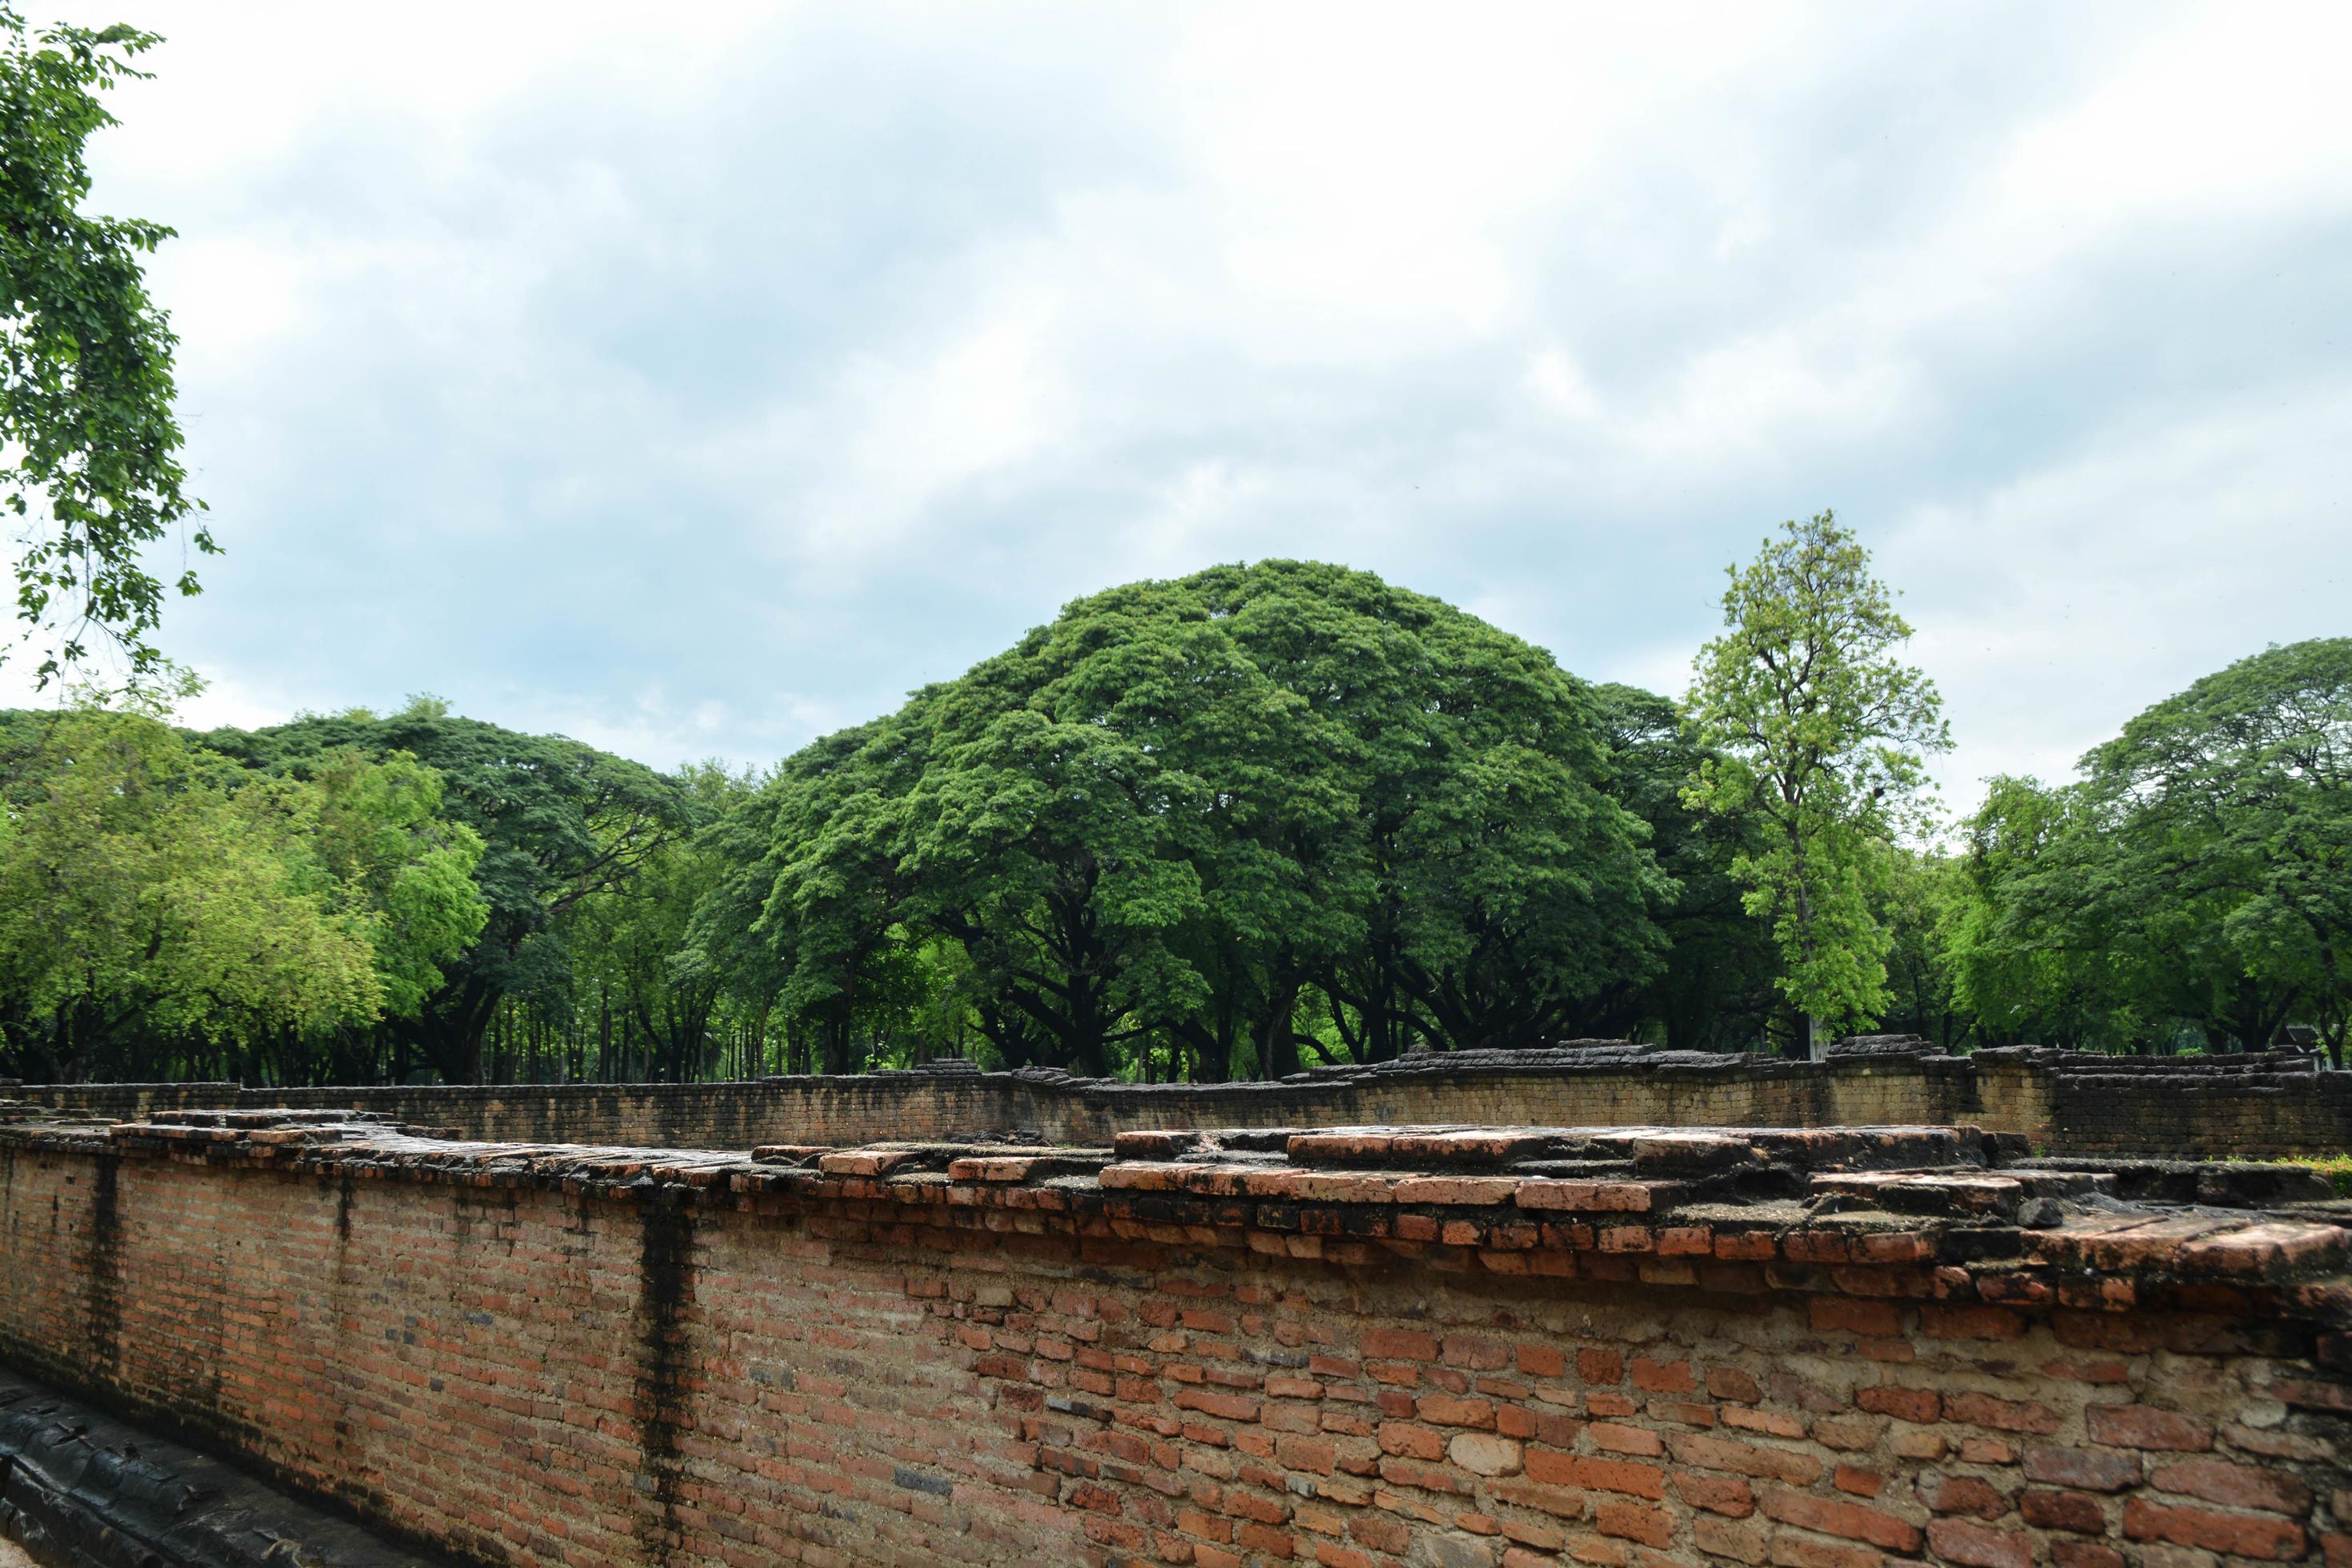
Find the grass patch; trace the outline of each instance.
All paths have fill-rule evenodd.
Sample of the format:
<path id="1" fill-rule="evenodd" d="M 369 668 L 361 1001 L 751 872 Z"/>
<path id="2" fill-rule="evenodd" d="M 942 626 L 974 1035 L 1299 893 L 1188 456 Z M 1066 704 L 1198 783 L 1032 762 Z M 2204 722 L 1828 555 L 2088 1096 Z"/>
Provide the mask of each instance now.
<path id="1" fill-rule="evenodd" d="M 2300 1165 L 2317 1170 L 2328 1177 L 2339 1197 L 2352 1198 L 2352 1154 L 2342 1153 L 2323 1157 L 2290 1157 L 2275 1163 Z"/>

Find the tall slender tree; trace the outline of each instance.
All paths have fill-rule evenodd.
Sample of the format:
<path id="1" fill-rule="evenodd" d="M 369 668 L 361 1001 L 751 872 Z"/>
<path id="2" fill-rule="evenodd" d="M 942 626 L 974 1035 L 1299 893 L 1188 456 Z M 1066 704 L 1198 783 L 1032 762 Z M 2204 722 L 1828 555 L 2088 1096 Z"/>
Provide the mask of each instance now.
<path id="1" fill-rule="evenodd" d="M 1747 568 L 1733 567 L 1723 604 L 1725 631 L 1701 649 L 1686 706 L 1711 754 L 1701 763 L 1686 795 L 1693 805 L 1722 814 L 1754 813 L 1766 826 L 1758 843 L 1733 862 L 1750 912 L 1769 920 L 1783 967 L 1780 990 L 1807 1019 L 1809 1039 L 1822 1023 L 1843 1027 L 1874 1016 L 1886 1005 L 1885 964 L 1891 936 L 1872 915 L 1870 888 L 1886 861 L 1872 848 L 1920 819 L 1926 783 L 1922 754 L 1950 747 L 1935 684 L 1897 656 L 1912 629 L 1895 610 L 1891 592 L 1871 574 L 1869 552 L 1827 510 L 1805 521 L 1789 521 Z"/>

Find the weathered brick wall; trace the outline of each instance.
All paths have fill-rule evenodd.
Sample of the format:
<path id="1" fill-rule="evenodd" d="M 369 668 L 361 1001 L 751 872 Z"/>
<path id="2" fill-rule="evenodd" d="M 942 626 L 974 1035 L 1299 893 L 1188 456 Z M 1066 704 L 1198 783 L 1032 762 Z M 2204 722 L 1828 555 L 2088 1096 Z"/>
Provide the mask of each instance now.
<path id="1" fill-rule="evenodd" d="M 1976 1120 L 1972 1075 L 1949 1058 L 1820 1064 L 1683 1054 L 1696 1060 L 1648 1064 L 1549 1065 L 1538 1057 L 1513 1064 L 1215 1086 L 1112 1084 L 1056 1075 L 893 1073 L 704 1084 L 427 1086 L 241 1089 L 227 1084 L 19 1086 L 5 1094 L 40 1106 L 124 1117 L 180 1109 L 337 1109 L 380 1113 L 406 1123 L 447 1127 L 471 1138 L 679 1147 L 745 1147 L 781 1141 L 854 1144 L 891 1138 L 945 1138 L 989 1130 L 1026 1129 L 1054 1142 L 1108 1144 L 1118 1131 L 1162 1126 L 1276 1126 L 1423 1123 L 1580 1125 L 1870 1125 Z"/>
<path id="2" fill-rule="evenodd" d="M 1980 1268 L 2001 1228 L 1696 1209 L 1663 1215 L 1690 1176 L 1607 1184 L 1499 1176 L 1406 1178 L 1256 1167 L 1128 1168 L 1120 1194 L 1026 1159 L 974 1158 L 928 1176 L 893 1175 L 897 1153 L 828 1156 L 823 1175 L 688 1157 L 669 1167 L 617 1153 L 592 1165 L 425 1144 L 287 1170 L 187 1143 L 174 1159 L 90 1136 L 0 1137 L 0 1352 L 32 1373 L 100 1394 L 403 1531 L 482 1561 L 531 1565 L 1153 1562 L 1318 1562 L 1332 1568 L 1732 1563 L 1870 1568 L 1887 1562 L 2164 1568 L 2352 1556 L 2341 1456 L 2352 1392 L 2326 1371 L 2348 1287 L 2337 1275 L 2265 1284 L 2327 1227 L 2200 1224 L 2134 1242 L 2095 1216 L 2057 1243 Z M 2137 1281 L 2132 1269 L 2219 1231 L 2237 1285 Z M 1667 1173 L 1722 1163 L 1712 1148 L 1666 1144 Z M 1928 1186 L 1963 1208 L 1987 1200 L 1982 1178 Z M 1154 1194 L 1259 1190 L 1289 1197 L 1253 1204 Z"/>
<path id="3" fill-rule="evenodd" d="M 1381 1124 L 1829 1126 L 1972 1123 L 2023 1134 L 2035 1143 L 2065 1153 L 2328 1154 L 2352 1150 L 2352 1075 L 2319 1074 L 2288 1053 L 2210 1058 L 2118 1058 L 2019 1047 L 1959 1058 L 1898 1056 L 1811 1063 L 1689 1053 L 1579 1059 L 1579 1052 L 1434 1060 L 1412 1071 L 1307 1075 L 1276 1084 L 1136 1086 L 1048 1075 L 904 1073 L 689 1085 L 544 1085 L 242 1089 L 232 1084 L 0 1086 L 0 1099 L 130 1121 L 157 1111 L 203 1108 L 337 1109 L 376 1113 L 479 1139 L 683 1147 L 747 1147 L 773 1142 L 853 1144 L 894 1138 L 945 1138 L 1019 1128 L 1053 1142 L 1107 1144 L 1119 1131 L 1166 1126 L 1335 1126 Z"/>
<path id="4" fill-rule="evenodd" d="M 2159 1149 L 2182 1157 L 2266 1158 L 2352 1152 L 2352 1074 L 2269 1071 L 2270 1063 L 2256 1058 L 2241 1070 L 2189 1076 L 2149 1069 L 2129 1058 L 2069 1057 L 2048 1077 L 2050 1143 L 2085 1156 Z"/>

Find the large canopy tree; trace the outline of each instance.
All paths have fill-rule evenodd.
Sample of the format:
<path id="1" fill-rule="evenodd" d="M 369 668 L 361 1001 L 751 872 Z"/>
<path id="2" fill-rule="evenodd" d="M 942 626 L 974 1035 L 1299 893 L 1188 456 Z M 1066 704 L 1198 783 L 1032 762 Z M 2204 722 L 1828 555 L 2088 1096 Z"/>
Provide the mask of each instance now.
<path id="1" fill-rule="evenodd" d="M 2278 647 L 2237 662 L 2143 712 L 2086 759 L 2086 786 L 2100 816 L 2117 825 L 2109 872 L 2117 905 L 2134 912 L 2146 939 L 2185 958 L 2173 971 L 2200 991 L 2181 1010 L 2210 1019 L 2246 1048 L 2267 1045 L 2300 1006 L 2321 1020 L 2340 1054 L 2352 997 L 2352 637 Z"/>
<path id="2" fill-rule="evenodd" d="M 1986 799 L 1966 823 L 1965 896 L 1953 919 L 1947 948 L 1961 1003 L 1974 1011 L 1987 1043 L 2043 1043 L 2074 1048 L 2145 1042 L 2163 1022 L 2162 1009 L 2151 1014 L 2147 1005 L 2158 984 L 2148 970 L 2149 952 L 2128 940 L 2120 921 L 2129 913 L 2105 892 L 2103 827 L 2087 797 L 2079 788 L 2048 789 L 2033 779 L 1999 776 L 1988 781 Z"/>
<path id="3" fill-rule="evenodd" d="M 977 1026 L 1007 1061 L 1109 1071 L 1115 1053 L 1162 1046 L 1202 1079 L 1227 1077 L 1244 1049 L 1262 1073 L 1289 1071 L 1319 1019 L 1341 1053 L 1380 1058 L 1418 1037 L 1446 1047 L 1527 1045 L 1556 1035 L 1598 995 L 1654 969 L 1662 939 L 1651 913 L 1675 891 L 1644 846 L 1644 826 L 1612 799 L 1591 691 L 1538 650 L 1446 605 L 1337 566 L 1275 562 L 1122 587 L 1085 600 L 957 681 L 919 691 L 897 716 L 816 745 L 784 766 L 757 809 L 774 835 L 758 879 L 726 899 L 739 930 L 759 891 L 756 930 L 789 971 L 787 1003 L 822 1014 L 844 1040 L 862 998 L 903 1006 L 908 958 L 941 938 L 954 944 Z M 704 921 L 706 941 L 724 944 L 723 922 Z"/>
<path id="4" fill-rule="evenodd" d="M 2340 1058 L 2352 1020 L 2352 639 L 2333 638 L 2274 647 L 2233 664 L 2147 710 L 2084 759 L 2080 782 L 2057 791 L 2001 780 L 1975 823 L 1980 900 L 1970 914 L 1961 956 L 1980 1008 L 2053 1018 L 2057 1029 L 2108 1043 L 2147 1044 L 2185 1025 L 2216 1045 L 2267 1046 L 2290 1020 L 2311 1022 Z"/>
<path id="5" fill-rule="evenodd" d="M 568 989 L 571 969 L 561 921 L 578 904 L 628 887 L 648 862 L 707 819 L 705 805 L 680 781 L 563 737 L 525 734 L 448 714 L 436 700 L 422 699 L 390 718 L 357 711 L 250 731 L 218 730 L 202 736 L 205 744 L 259 770 L 308 777 L 347 752 L 373 759 L 404 752 L 435 770 L 446 788 L 443 815 L 479 835 L 485 847 L 472 877 L 489 910 L 481 935 L 411 1016 L 388 1022 L 396 1040 L 450 1082 L 479 1081 L 485 1029 L 505 997 Z"/>

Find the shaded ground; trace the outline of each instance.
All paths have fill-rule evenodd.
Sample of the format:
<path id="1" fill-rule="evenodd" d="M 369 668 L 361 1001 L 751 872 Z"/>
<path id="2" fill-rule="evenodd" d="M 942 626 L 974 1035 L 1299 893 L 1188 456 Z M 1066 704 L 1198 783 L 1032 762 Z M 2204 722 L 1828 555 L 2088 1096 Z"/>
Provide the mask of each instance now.
<path id="1" fill-rule="evenodd" d="M 48 1555 L 104 1563 L 179 1563 L 197 1568 L 271 1568 L 295 1562 L 318 1568 L 430 1568 L 439 1561 L 394 1545 L 302 1500 L 258 1482 L 220 1461 L 131 1426 L 0 1367 L 0 1512 Z M 15 1545 L 0 1542 L 0 1568 L 29 1568 L 29 1559 Z"/>

